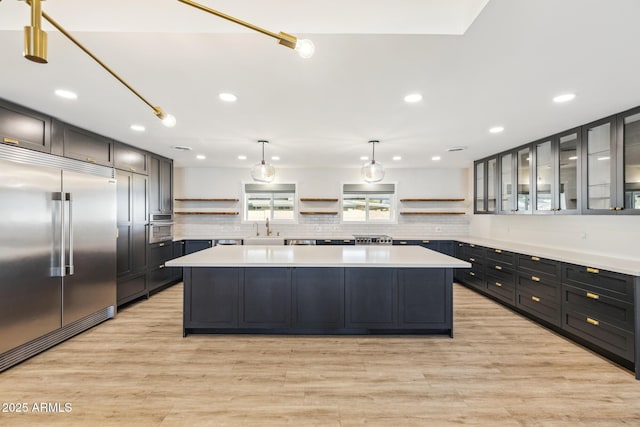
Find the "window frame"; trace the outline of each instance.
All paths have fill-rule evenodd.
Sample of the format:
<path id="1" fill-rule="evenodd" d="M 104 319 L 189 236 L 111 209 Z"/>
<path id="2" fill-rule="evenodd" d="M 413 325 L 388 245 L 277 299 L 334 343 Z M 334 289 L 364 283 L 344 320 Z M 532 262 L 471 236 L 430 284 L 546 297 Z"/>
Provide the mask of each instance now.
<path id="1" fill-rule="evenodd" d="M 377 184 L 343 183 L 340 201 L 340 222 L 343 224 L 397 224 L 397 184 L 393 183 L 385 184 L 393 187 L 393 191 L 375 191 Z M 364 196 L 365 202 L 365 216 L 364 220 L 351 220 L 345 219 L 344 213 L 345 203 L 345 196 L 349 195 L 360 196 Z M 370 216 L 370 199 L 382 196 L 388 196 L 389 201 L 390 219 L 372 219 Z M 364 191 L 353 192 L 355 191 L 345 191 L 346 186 L 360 186 Z"/>
<path id="2" fill-rule="evenodd" d="M 242 182 L 242 218 L 241 223 L 246 224 L 265 223 L 267 219 L 248 219 L 249 209 L 249 198 L 253 195 L 259 195 L 264 196 L 269 199 L 270 205 L 270 209 L 269 222 L 279 224 L 298 224 L 298 218 L 297 183 L 260 184 L 252 182 Z M 292 218 L 288 219 L 274 218 L 275 210 L 275 200 L 277 194 L 282 194 L 291 195 L 293 201 Z M 292 186 L 294 191 L 280 191 L 272 189 L 275 186 Z M 265 191 L 247 191 L 247 185 L 254 186 L 264 186 Z"/>

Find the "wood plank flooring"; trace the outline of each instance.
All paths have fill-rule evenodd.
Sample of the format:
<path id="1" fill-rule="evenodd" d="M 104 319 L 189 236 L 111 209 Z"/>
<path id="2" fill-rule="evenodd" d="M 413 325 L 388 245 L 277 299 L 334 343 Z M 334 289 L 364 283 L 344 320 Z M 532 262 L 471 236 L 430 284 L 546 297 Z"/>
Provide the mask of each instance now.
<path id="1" fill-rule="evenodd" d="M 0 412 L 0 426 L 361 426 L 437 426 L 460 425 L 487 426 L 640 426 L 640 385 L 633 374 L 568 341 L 462 286 L 455 285 L 455 338 L 433 337 L 212 336 L 208 335 L 181 337 L 182 285 L 177 285 L 121 311 L 118 317 L 0 374 L 0 403 L 27 403 L 30 409 L 37 403 L 71 404 L 71 412 L 13 414 Z"/>

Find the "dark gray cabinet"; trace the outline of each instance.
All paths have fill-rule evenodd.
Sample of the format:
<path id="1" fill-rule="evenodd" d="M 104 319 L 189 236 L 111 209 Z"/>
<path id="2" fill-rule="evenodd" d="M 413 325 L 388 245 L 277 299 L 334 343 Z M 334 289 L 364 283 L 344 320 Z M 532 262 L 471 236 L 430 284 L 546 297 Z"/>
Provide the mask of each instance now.
<path id="1" fill-rule="evenodd" d="M 146 175 L 148 174 L 148 153 L 122 143 L 116 142 L 114 146 L 114 167 L 118 169 L 141 174 Z"/>
<path id="2" fill-rule="evenodd" d="M 116 170 L 117 184 L 117 226 L 118 230 L 117 245 L 117 277 L 118 289 L 117 294 L 118 304 L 122 304 L 147 293 L 146 279 L 144 277 L 147 267 L 147 244 L 148 240 L 147 213 L 147 203 L 148 185 L 147 176 Z"/>
<path id="3" fill-rule="evenodd" d="M 355 245 L 355 239 L 319 239 L 321 240 L 316 240 L 316 245 Z"/>
<path id="4" fill-rule="evenodd" d="M 451 289 L 452 283 L 452 273 L 450 269 L 397 269 L 398 290 L 399 294 L 398 328 L 425 329 L 446 329 L 451 327 L 452 311 Z"/>
<path id="5" fill-rule="evenodd" d="M 174 282 L 174 271 L 172 268 L 166 267 L 165 263 L 173 258 L 173 244 L 170 240 L 166 242 L 162 242 L 150 244 L 148 246 L 149 250 L 147 278 L 148 286 L 150 292 L 154 291 L 166 286 L 166 285 Z"/>
<path id="6" fill-rule="evenodd" d="M 534 256 L 519 254 L 517 258 L 518 265 L 517 282 L 517 295 L 516 306 L 527 313 L 535 317 L 558 327 L 561 327 L 561 263 L 557 261 Z"/>
<path id="7" fill-rule="evenodd" d="M 515 304 L 516 289 L 515 268 L 515 254 L 498 248 L 485 248 L 486 257 L 485 266 L 486 290 L 495 297 L 504 301 L 510 304 Z"/>
<path id="8" fill-rule="evenodd" d="M 393 328 L 397 323 L 397 280 L 394 268 L 345 268 L 346 301 L 346 328 L 382 329 Z"/>
<path id="9" fill-rule="evenodd" d="M 28 109 L 6 101 L 0 100 L 0 142 L 24 148 L 45 152 L 51 152 L 51 119 L 47 116 L 41 114 Z"/>
<path id="10" fill-rule="evenodd" d="M 173 212 L 173 189 L 172 185 L 173 179 L 173 165 L 172 160 L 151 155 L 149 165 L 150 187 L 150 193 L 149 204 L 150 214 L 169 214 Z"/>
<path id="11" fill-rule="evenodd" d="M 496 213 L 497 209 L 497 195 L 499 191 L 498 186 L 498 159 L 496 155 L 492 157 L 474 162 L 474 213 L 479 214 Z"/>
<path id="12" fill-rule="evenodd" d="M 174 241 L 172 245 L 172 259 L 178 258 L 184 255 L 184 251 L 185 241 Z M 183 272 L 181 267 L 171 267 L 171 280 L 177 282 L 182 281 L 182 276 Z"/>
<path id="13" fill-rule="evenodd" d="M 498 212 L 502 214 L 524 214 L 531 213 L 532 209 L 532 196 L 531 192 L 532 172 L 531 164 L 532 150 L 529 144 L 508 152 L 498 155 L 499 163 L 499 189 L 500 187 Z"/>
<path id="14" fill-rule="evenodd" d="M 192 285 L 185 287 L 184 295 L 185 301 L 184 322 L 194 328 L 237 328 L 239 321 L 239 304 L 240 280 L 242 269 L 238 268 L 190 268 L 185 270 L 185 279 Z"/>
<path id="15" fill-rule="evenodd" d="M 213 247 L 213 240 L 186 240 L 184 243 L 184 256 L 202 250 Z"/>
<path id="16" fill-rule="evenodd" d="M 268 267 L 270 268 L 243 268 L 244 279 L 240 287 L 241 299 L 243 303 L 240 306 L 240 319 L 239 326 L 243 328 L 255 328 L 259 329 L 266 328 L 270 329 L 287 328 L 291 327 L 291 268 Z"/>
<path id="17" fill-rule="evenodd" d="M 618 115 L 617 121 L 617 152 L 622 154 L 617 156 L 617 169 L 623 172 L 617 174 L 617 178 L 621 184 L 619 187 L 617 196 L 619 201 L 619 204 L 623 209 L 617 213 L 630 214 L 635 214 L 640 213 L 640 107 L 639 107 Z"/>
<path id="18" fill-rule="evenodd" d="M 344 274 L 344 268 L 294 268 L 293 273 L 293 324 L 295 328 L 304 329 L 340 329 L 345 327 L 345 308 L 344 301 L 345 297 Z"/>
<path id="19" fill-rule="evenodd" d="M 113 155 L 113 148 L 114 144 L 113 140 L 86 130 L 61 122 L 57 120 L 53 120 L 52 127 L 52 142 L 51 153 L 78 160 L 110 167 L 114 166 Z"/>

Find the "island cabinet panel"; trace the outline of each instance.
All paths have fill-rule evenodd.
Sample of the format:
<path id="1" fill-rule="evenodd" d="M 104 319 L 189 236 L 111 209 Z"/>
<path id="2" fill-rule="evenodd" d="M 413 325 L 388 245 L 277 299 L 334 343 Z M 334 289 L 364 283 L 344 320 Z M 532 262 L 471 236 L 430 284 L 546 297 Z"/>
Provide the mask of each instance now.
<path id="1" fill-rule="evenodd" d="M 345 268 L 346 300 L 346 328 L 367 328 L 371 329 L 392 328 L 397 325 L 397 276 L 393 268 Z"/>
<path id="2" fill-rule="evenodd" d="M 398 269 L 399 304 L 399 328 L 450 329 L 452 325 L 452 273 L 450 269 Z"/>
<path id="3" fill-rule="evenodd" d="M 184 247 L 184 255 L 186 255 L 206 249 L 210 248 L 214 245 L 212 240 L 186 240 Z"/>
<path id="4" fill-rule="evenodd" d="M 185 307 L 185 326 L 195 328 L 199 327 L 210 328 L 237 328 L 239 320 L 239 296 L 241 268 L 185 268 L 185 274 L 189 276 L 190 285 L 185 288 Z"/>
<path id="5" fill-rule="evenodd" d="M 240 328 L 291 328 L 291 269 L 284 267 L 269 267 L 263 268 L 244 268 L 244 279 L 241 285 Z"/>
<path id="6" fill-rule="evenodd" d="M 293 324 L 296 329 L 339 329 L 345 327 L 345 305 L 344 268 L 322 268 L 311 267 L 307 268 L 293 268 Z"/>

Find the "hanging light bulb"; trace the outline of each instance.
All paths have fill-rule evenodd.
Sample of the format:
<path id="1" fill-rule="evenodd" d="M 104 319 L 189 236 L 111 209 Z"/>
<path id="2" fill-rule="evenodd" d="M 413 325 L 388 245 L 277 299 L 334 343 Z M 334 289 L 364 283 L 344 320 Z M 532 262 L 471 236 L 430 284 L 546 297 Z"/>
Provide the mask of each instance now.
<path id="1" fill-rule="evenodd" d="M 361 169 L 361 174 L 363 178 L 366 182 L 376 182 L 381 181 L 384 177 L 385 172 L 382 164 L 375 161 L 375 144 L 380 142 L 377 140 L 372 140 L 368 142 L 372 145 L 372 160 L 365 163 Z"/>
<path id="2" fill-rule="evenodd" d="M 257 141 L 262 144 L 262 158 L 261 162 L 257 163 L 251 170 L 251 175 L 254 180 L 260 182 L 272 182 L 275 176 L 275 169 L 272 164 L 267 164 L 264 159 L 264 144 L 269 143 L 268 141 L 264 140 Z"/>

